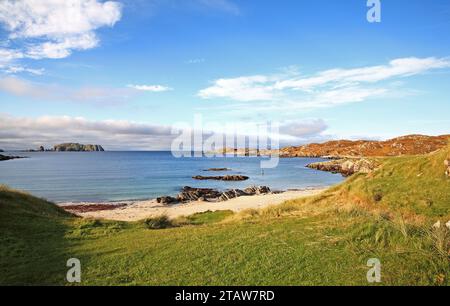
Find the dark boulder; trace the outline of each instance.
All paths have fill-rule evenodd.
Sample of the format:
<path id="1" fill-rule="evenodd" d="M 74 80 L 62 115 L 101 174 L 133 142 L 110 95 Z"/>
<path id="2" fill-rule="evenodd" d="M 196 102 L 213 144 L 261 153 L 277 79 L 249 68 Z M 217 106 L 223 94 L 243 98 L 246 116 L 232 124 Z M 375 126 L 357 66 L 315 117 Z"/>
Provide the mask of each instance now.
<path id="1" fill-rule="evenodd" d="M 165 205 L 178 203 L 178 200 L 176 198 L 168 196 L 163 196 L 165 197 L 161 197 L 157 198 L 157 203 L 159 203 Z"/>

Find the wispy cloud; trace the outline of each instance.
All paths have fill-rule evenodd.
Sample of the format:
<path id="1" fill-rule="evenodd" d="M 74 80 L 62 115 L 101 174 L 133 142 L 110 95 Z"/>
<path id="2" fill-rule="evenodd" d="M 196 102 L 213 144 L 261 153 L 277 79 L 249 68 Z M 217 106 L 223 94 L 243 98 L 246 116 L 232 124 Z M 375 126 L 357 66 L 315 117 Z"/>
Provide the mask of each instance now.
<path id="1" fill-rule="evenodd" d="M 156 92 L 164 92 L 174 90 L 170 87 L 161 85 L 133 85 L 131 84 L 126 86 L 129 88 L 131 88 L 139 91 Z"/>
<path id="2" fill-rule="evenodd" d="M 275 92 L 272 85 L 275 80 L 271 77 L 262 75 L 255 75 L 253 76 L 249 76 L 226 79 L 219 79 L 214 81 L 214 85 L 198 92 L 198 96 L 204 99 L 221 98 L 229 98 L 238 101 L 255 101 L 270 100 L 274 99 L 276 93 Z"/>
<path id="3" fill-rule="evenodd" d="M 4 72 L 7 74 L 16 74 L 24 72 L 26 72 L 32 75 L 43 75 L 45 71 L 46 70 L 42 68 L 38 69 L 29 68 L 25 66 L 19 65 L 11 65 L 13 66 L 8 66 L 4 68 Z"/>
<path id="4" fill-rule="evenodd" d="M 288 73 L 268 75 L 245 76 L 234 78 L 224 78 L 214 81 L 212 85 L 198 92 L 198 96 L 204 99 L 215 99 L 220 98 L 240 102 L 260 101 L 257 106 L 253 105 L 249 107 L 258 107 L 262 110 L 270 110 L 282 108 L 296 109 L 333 106 L 340 104 L 357 102 L 387 94 L 389 90 L 385 84 L 378 84 L 385 81 L 408 77 L 439 69 L 450 68 L 450 63 L 449 59 L 432 57 L 426 58 L 418 58 L 412 57 L 392 60 L 386 65 L 373 66 L 351 69 L 332 69 L 320 72 L 311 76 L 303 76 L 294 71 Z M 245 104 L 233 104 L 234 107 L 247 108 Z"/>

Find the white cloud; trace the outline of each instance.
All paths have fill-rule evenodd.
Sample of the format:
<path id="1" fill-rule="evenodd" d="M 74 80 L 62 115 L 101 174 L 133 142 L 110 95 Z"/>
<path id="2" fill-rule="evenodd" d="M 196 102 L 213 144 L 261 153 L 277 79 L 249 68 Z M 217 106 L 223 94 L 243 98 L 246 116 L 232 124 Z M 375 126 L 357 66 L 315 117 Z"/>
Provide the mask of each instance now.
<path id="1" fill-rule="evenodd" d="M 97 47 L 99 40 L 95 31 L 102 27 L 111 27 L 120 20 L 122 7 L 120 3 L 115 1 L 79 0 L 2 0 L 0 4 L 0 22 L 9 33 L 9 40 L 22 46 L 16 49 L 10 48 L 0 49 L 0 56 L 5 62 L 25 58 L 41 59 L 46 58 L 63 58 L 69 56 L 73 50 L 85 50 Z"/>
<path id="2" fill-rule="evenodd" d="M 162 92 L 174 90 L 171 88 L 166 86 L 160 85 L 131 85 L 131 84 L 126 87 L 141 91 L 156 92 Z"/>
<path id="3" fill-rule="evenodd" d="M 333 69 L 320 72 L 314 75 L 305 77 L 293 72 L 267 76 L 261 75 L 214 80 L 213 85 L 198 92 L 198 96 L 205 99 L 223 98 L 241 102 L 260 101 L 258 106 L 237 105 L 240 109 L 257 107 L 261 110 L 270 110 L 284 108 L 308 108 L 332 106 L 339 104 L 359 102 L 386 94 L 389 90 L 384 85 L 380 87 L 378 83 L 396 78 L 402 78 L 420 74 L 437 69 L 450 68 L 450 60 L 432 57 L 426 58 L 417 58 L 412 57 L 391 60 L 388 65 L 371 66 L 353 69 Z"/>

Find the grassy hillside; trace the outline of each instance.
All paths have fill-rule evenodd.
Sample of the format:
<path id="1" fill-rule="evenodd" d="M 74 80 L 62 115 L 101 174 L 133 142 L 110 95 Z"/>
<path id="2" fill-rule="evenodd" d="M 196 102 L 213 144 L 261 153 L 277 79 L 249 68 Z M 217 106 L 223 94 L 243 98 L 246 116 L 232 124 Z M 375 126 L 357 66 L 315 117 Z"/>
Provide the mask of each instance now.
<path id="1" fill-rule="evenodd" d="M 419 217 L 430 217 L 441 218 L 446 217 L 450 221 L 450 178 L 446 177 L 445 172 L 444 160 L 450 157 L 450 146 L 441 150 L 425 155 L 383 158 L 378 159 L 381 165 L 378 170 L 368 175 L 364 174 L 356 175 L 332 191 L 336 193 L 335 198 L 349 200 L 353 203 L 367 204 L 368 207 L 375 207 L 389 211 L 397 211 Z"/>
<path id="2" fill-rule="evenodd" d="M 233 215 L 229 212 L 206 213 L 176 220 L 161 218 L 134 223 L 111 222 L 79 219 L 65 213 L 46 202 L 25 194 L 3 188 L 0 195 L 0 284 L 65 284 L 66 260 L 75 256 L 81 260 L 83 285 L 293 285 L 368 285 L 366 278 L 368 258 L 380 258 L 382 265 L 382 285 L 449 285 L 449 231 L 444 227 L 432 229 L 431 225 L 439 220 L 445 223 L 450 219 L 450 180 L 444 176 L 443 161 L 450 151 L 446 149 L 426 156 L 380 159 L 381 168 L 369 175 L 358 175 L 316 197 L 288 202 L 282 205 L 261 210 L 250 210 Z"/>

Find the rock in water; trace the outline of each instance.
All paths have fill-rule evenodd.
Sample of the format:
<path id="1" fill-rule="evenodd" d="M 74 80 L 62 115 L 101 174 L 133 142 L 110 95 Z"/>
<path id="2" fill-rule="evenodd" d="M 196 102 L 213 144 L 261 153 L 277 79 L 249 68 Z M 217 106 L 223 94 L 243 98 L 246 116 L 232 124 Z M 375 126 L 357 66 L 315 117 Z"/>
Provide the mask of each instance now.
<path id="1" fill-rule="evenodd" d="M 230 181 L 244 181 L 249 179 L 249 177 L 241 175 L 235 175 L 217 176 L 203 176 L 197 175 L 199 176 L 194 176 L 193 179 L 198 180 L 211 180 Z"/>

